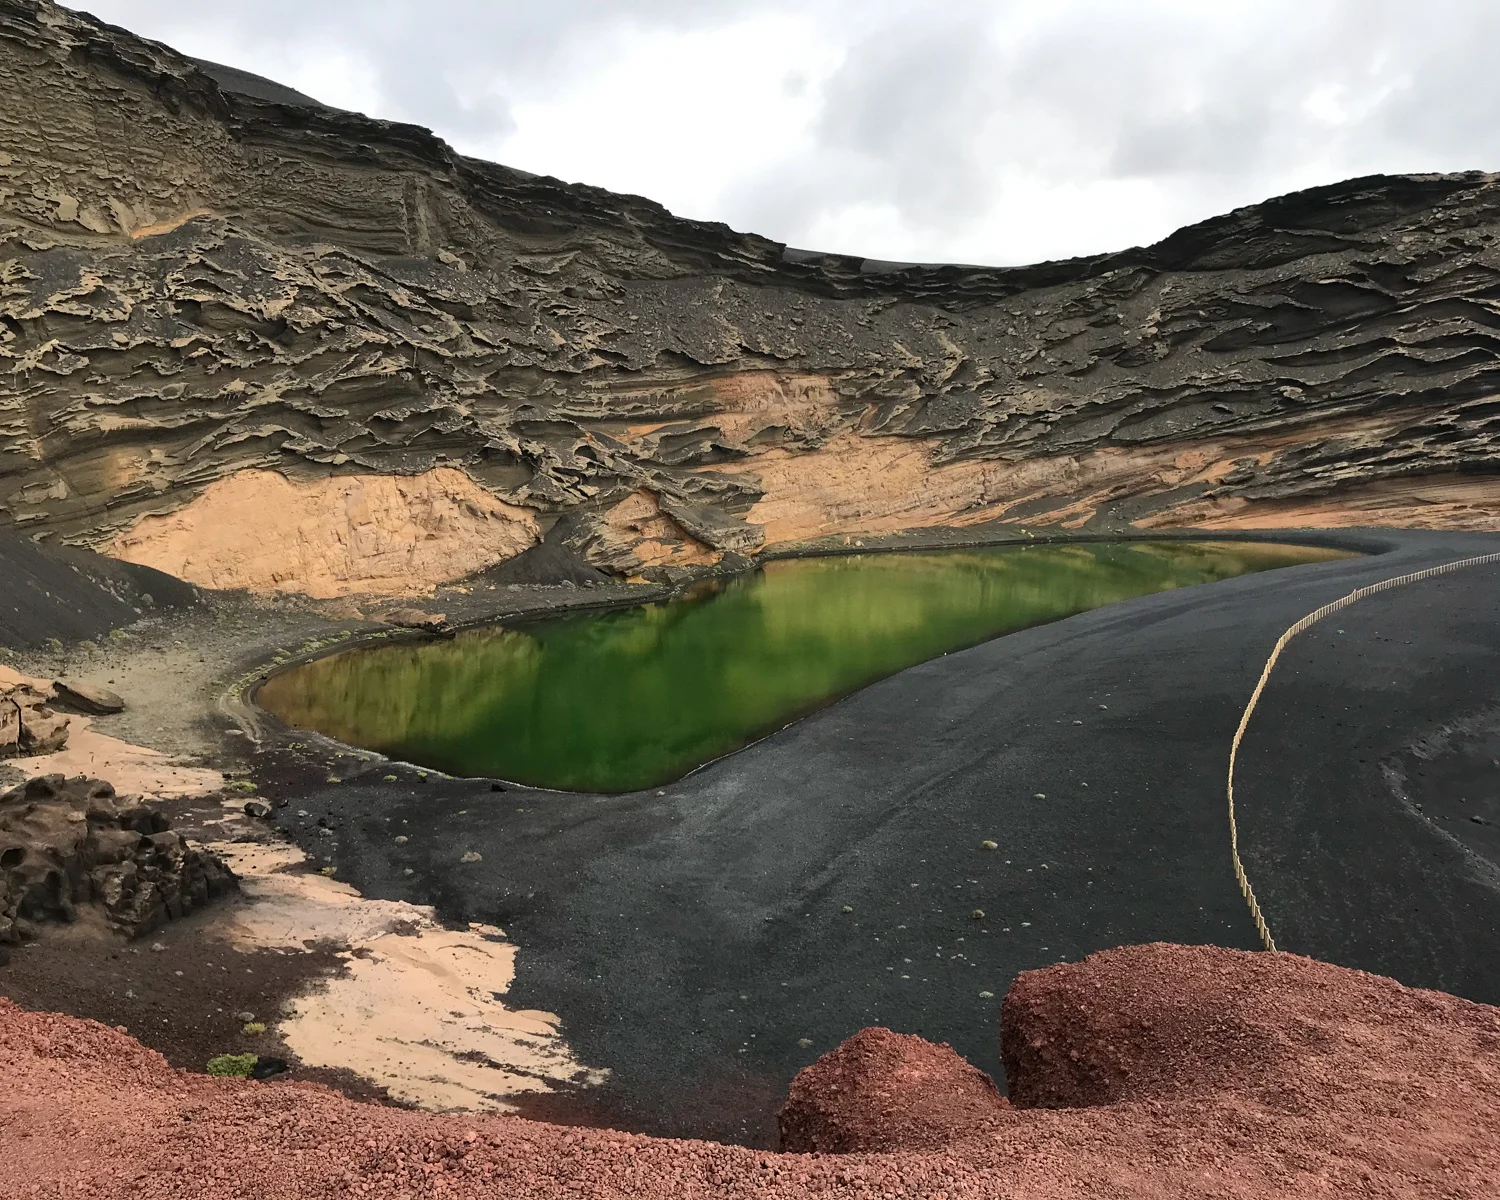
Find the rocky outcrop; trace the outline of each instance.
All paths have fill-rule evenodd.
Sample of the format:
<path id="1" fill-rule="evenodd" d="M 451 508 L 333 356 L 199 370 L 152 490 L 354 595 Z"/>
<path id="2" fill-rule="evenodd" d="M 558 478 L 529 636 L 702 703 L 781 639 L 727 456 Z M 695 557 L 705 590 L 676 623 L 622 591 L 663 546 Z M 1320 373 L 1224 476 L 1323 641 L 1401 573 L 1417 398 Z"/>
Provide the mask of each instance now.
<path id="1" fill-rule="evenodd" d="M 48 681 L 22 676 L 7 668 L 0 667 L 0 759 L 49 754 L 62 748 L 67 742 L 70 722 L 68 717 L 55 711 L 56 690 Z"/>
<path id="2" fill-rule="evenodd" d="M 96 779 L 39 776 L 0 795 L 0 944 L 36 936 L 39 922 L 78 920 L 83 910 L 96 909 L 111 928 L 132 938 L 151 931 L 172 918 L 180 918 L 234 887 L 234 877 L 215 855 L 188 845 L 156 809 L 135 799 L 118 797 L 110 784 Z"/>
<path id="3" fill-rule="evenodd" d="M 472 543 L 453 575 L 518 554 L 564 517 L 567 544 L 618 575 L 661 573 L 814 535 L 985 520 L 1076 529 L 1392 523 L 1494 528 L 1500 523 L 1499 430 L 1500 178 L 1485 174 L 1368 178 L 1297 193 L 1193 226 L 1149 248 L 1025 268 L 908 265 L 812 253 L 669 214 L 656 204 L 463 158 L 426 131 L 324 108 L 37 0 L 0 2 L 0 521 L 35 535 L 101 548 L 204 582 L 335 591 L 429 586 L 449 546 Z M 264 493 L 271 472 L 308 503 L 307 528 L 269 510 L 238 513 L 233 546 L 218 541 L 220 516 Z M 256 524 L 297 551 L 280 564 L 252 551 Z M 350 550 L 369 540 L 382 567 L 364 578 Z M 384 492 L 382 477 L 400 477 L 422 496 Z M 359 512 L 352 493 L 381 497 Z"/>

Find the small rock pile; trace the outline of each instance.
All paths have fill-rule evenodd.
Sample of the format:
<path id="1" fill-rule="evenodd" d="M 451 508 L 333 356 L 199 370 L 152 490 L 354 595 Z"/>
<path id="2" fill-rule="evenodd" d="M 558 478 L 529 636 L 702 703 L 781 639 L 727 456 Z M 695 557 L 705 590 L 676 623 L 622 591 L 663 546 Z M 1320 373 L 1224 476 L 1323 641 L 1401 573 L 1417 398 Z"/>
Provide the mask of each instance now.
<path id="1" fill-rule="evenodd" d="M 109 782 L 52 775 L 37 777 L 0 795 L 0 944 L 36 937 L 40 921 L 76 921 L 85 907 L 95 905 L 111 928 L 132 938 L 151 931 L 172 918 L 181 917 L 237 886 L 233 874 L 217 856 L 189 845 L 158 810 L 136 798 L 118 797 Z"/>

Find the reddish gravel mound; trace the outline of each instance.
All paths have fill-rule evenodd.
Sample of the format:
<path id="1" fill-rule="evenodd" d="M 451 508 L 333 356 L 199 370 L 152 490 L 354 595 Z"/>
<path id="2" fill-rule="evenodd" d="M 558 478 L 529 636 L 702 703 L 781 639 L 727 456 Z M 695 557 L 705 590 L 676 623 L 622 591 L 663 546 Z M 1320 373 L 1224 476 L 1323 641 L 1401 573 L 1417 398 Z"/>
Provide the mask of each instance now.
<path id="1" fill-rule="evenodd" d="M 1003 1121 L 1010 1107 L 988 1076 L 960 1057 L 949 1047 L 881 1028 L 867 1028 L 797 1074 L 780 1115 L 781 1146 L 786 1152 L 846 1152 L 934 1148 L 993 1127 Z"/>
<path id="2" fill-rule="evenodd" d="M 885 1138 L 892 1151 L 843 1155 L 773 1154 L 734 1147 L 542 1125 L 511 1117 L 438 1116 L 363 1105 L 311 1084 L 218 1080 L 176 1072 L 129 1037 L 92 1022 L 24 1011 L 0 1000 L 0 1196 L 258 1198 L 402 1197 L 800 1197 L 814 1195 L 1070 1198 L 1375 1196 L 1493 1199 L 1500 1174 L 1500 1010 L 1297 957 L 1156 945 L 1115 950 L 1021 977 L 1004 1004 L 1005 1052 L 1020 1108 L 992 1103 L 993 1124 L 975 1119 L 982 1090 L 947 1051 L 871 1030 L 805 1071 L 792 1088 L 793 1121 L 820 1122 L 815 1137 Z M 930 1147 L 944 1121 L 953 1140 L 930 1149 L 905 1148 L 907 1135 Z M 847 1087 L 866 1078 L 888 1089 L 885 1096 Z M 896 1096 L 914 1112 L 889 1111 Z M 914 1115 L 932 1103 L 938 1119 Z"/>

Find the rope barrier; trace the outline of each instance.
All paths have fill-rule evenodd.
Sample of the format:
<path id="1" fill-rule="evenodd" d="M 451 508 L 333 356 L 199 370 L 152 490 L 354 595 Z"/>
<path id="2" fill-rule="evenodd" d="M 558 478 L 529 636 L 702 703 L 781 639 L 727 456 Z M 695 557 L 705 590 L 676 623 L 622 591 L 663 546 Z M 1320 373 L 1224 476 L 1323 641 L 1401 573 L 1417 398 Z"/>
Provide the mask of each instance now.
<path id="1" fill-rule="evenodd" d="M 1500 561 L 1500 552 L 1451 562 L 1362 587 L 1306 615 L 1281 634 L 1268 659 L 1241 718 L 1230 747 L 1227 790 L 1231 856 L 1235 874 L 1265 949 L 1275 952 L 1276 945 L 1245 871 L 1239 854 L 1234 792 L 1234 775 L 1237 755 L 1252 714 L 1268 682 L 1274 667 L 1282 652 L 1294 637 L 1328 616 L 1350 606 L 1359 600 L 1376 593 L 1468 567 Z"/>

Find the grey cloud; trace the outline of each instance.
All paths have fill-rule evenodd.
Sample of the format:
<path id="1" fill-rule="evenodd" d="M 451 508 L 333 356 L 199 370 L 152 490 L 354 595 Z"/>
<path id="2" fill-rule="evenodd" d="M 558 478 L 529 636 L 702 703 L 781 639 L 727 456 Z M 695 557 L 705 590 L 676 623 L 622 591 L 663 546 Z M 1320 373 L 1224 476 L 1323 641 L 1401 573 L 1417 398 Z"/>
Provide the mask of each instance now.
<path id="1" fill-rule="evenodd" d="M 1127 237 L 1149 241 L 1176 225 L 1295 186 L 1373 172 L 1500 167 L 1500 74 L 1491 61 L 1500 39 L 1500 6 L 1481 0 L 1264 0 L 1206 5 L 1166 0 L 745 0 L 367 0 L 224 0 L 190 7 L 159 0 L 98 0 L 103 17 L 169 41 L 208 33 L 242 51 L 246 70 L 294 51 L 350 54 L 370 61 L 381 116 L 427 124 L 448 137 L 495 144 L 511 126 L 513 106 L 563 93 L 607 62 L 625 32 L 710 30 L 750 15 L 772 12 L 806 20 L 843 61 L 826 78 L 799 78 L 787 63 L 766 62 L 771 78 L 820 105 L 809 144 L 781 151 L 745 136 L 746 170 L 720 184 L 716 217 L 796 244 L 839 224 L 843 213 L 874 207 L 893 212 L 901 247 L 860 246 L 870 256 L 903 257 L 933 246 L 973 261 L 1014 261 L 1043 253 L 1090 252 L 1118 243 L 1120 225 L 1099 212 L 1101 232 L 1077 217 L 1073 227 L 1030 232 L 1005 225 L 997 214 L 1019 189 L 1138 197 Z M 1356 114 L 1347 124 L 1327 120 L 1319 104 Z M 654 198 L 673 205 L 673 178 L 665 175 Z"/>

